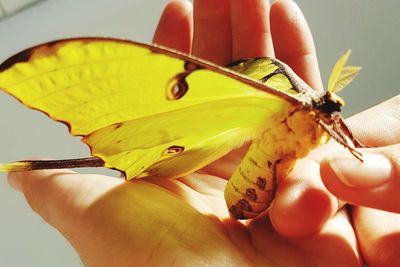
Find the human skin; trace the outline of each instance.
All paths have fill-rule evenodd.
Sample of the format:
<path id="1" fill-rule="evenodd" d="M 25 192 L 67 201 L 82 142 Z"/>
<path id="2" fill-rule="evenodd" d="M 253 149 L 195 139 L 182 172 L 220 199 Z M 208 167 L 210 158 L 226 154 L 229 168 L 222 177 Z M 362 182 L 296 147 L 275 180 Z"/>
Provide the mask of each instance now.
<path id="1" fill-rule="evenodd" d="M 10 174 L 9 181 L 14 188 L 23 192 L 32 209 L 63 234 L 75 248 L 86 266 L 311 266 L 361 266 L 360 248 L 369 266 L 395 266 L 395 246 L 399 236 L 398 215 L 362 208 L 342 207 L 344 202 L 340 201 L 325 188 L 320 176 L 320 161 L 325 182 L 335 181 L 336 175 L 330 171 L 329 159 L 322 160 L 324 156 L 341 150 L 336 144 L 330 143 L 300 162 L 289 176 L 280 182 L 275 200 L 269 212 L 251 221 L 237 221 L 230 219 L 224 202 L 223 191 L 226 181 L 243 154 L 243 149 L 237 150 L 197 173 L 178 179 L 162 179 L 150 178 L 126 182 L 119 178 L 96 175 L 79 174 L 70 170 L 45 170 Z M 263 0 L 252 0 L 251 5 L 245 0 L 227 1 L 203 0 L 194 2 L 194 14 L 190 2 L 182 0 L 174 0 L 168 4 L 161 18 L 153 41 L 224 65 L 236 59 L 260 56 L 273 56 L 285 61 L 311 86 L 317 90 L 322 89 L 315 50 L 310 32 L 302 14 L 294 2 L 287 0 L 280 0 L 273 3 L 271 7 Z M 374 116 L 377 120 L 382 116 L 370 111 L 350 120 L 351 126 L 357 125 L 364 116 Z M 362 140 L 369 142 L 368 136 L 375 133 L 371 128 L 356 128 Z M 381 228 L 379 222 L 370 218 L 390 218 L 393 227 Z M 398 131 L 400 127 L 398 120 L 384 127 Z M 382 246 L 378 250 L 387 252 L 384 259 L 373 249 L 378 245 Z M 356 232 L 349 221 L 350 216 L 354 223 Z M 398 142 L 397 138 L 386 142 Z"/>

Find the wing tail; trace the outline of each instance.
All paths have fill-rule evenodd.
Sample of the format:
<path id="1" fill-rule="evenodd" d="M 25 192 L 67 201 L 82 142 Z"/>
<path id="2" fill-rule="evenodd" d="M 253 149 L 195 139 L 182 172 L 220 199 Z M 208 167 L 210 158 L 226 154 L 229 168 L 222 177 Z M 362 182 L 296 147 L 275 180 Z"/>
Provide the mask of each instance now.
<path id="1" fill-rule="evenodd" d="M 10 163 L 0 164 L 0 172 L 8 172 L 25 171 L 45 169 L 57 169 L 72 168 L 95 167 L 104 167 L 104 161 L 97 157 L 90 157 L 88 158 L 69 159 L 61 160 L 29 160 L 12 162 Z"/>

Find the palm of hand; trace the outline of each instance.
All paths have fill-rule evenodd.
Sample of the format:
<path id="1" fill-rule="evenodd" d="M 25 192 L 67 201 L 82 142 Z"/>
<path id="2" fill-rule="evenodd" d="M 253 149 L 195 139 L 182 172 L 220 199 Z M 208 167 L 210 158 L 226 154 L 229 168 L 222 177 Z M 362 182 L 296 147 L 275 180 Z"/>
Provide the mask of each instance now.
<path id="1" fill-rule="evenodd" d="M 79 183 L 79 191 L 85 192 L 85 198 L 78 201 L 80 205 L 86 204 L 77 217 L 73 216 L 70 223 L 77 224 L 73 232 L 62 231 L 67 236 L 73 237 L 72 242 L 86 264 L 96 266 L 106 263 L 117 266 L 129 266 L 133 263 L 138 265 L 167 266 L 175 264 L 179 266 L 201 265 L 222 266 L 307 266 L 313 264 L 320 266 L 355 266 L 359 264 L 355 249 L 353 231 L 345 213 L 338 213 L 320 233 L 305 238 L 289 239 L 277 234 L 270 223 L 268 216 L 262 216 L 248 223 L 243 223 L 229 219 L 223 196 L 223 190 L 226 180 L 209 174 L 194 174 L 181 179 L 161 179 L 137 180 L 127 183 L 111 177 L 93 176 Z M 117 253 L 118 257 L 109 256 L 111 251 Z"/>

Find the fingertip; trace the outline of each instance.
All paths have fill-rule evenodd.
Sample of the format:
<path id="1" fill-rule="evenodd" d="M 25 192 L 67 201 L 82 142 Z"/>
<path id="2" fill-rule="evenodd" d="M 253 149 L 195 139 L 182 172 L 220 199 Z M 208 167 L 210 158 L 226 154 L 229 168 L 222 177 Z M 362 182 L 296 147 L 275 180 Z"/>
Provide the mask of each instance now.
<path id="1" fill-rule="evenodd" d="M 21 172 L 16 173 L 21 191 L 23 192 L 28 202 L 34 210 L 38 210 L 35 207 L 37 206 L 36 203 L 43 202 L 42 200 L 51 196 L 51 194 L 59 181 L 57 178 L 63 175 L 72 174 L 76 174 L 72 170 L 64 169 L 54 169 L 50 170 L 44 169 L 46 170 L 37 170 Z"/>
<path id="2" fill-rule="evenodd" d="M 11 187 L 17 191 L 25 193 L 25 191 L 31 191 L 29 187 L 36 187 L 36 183 L 37 183 L 46 178 L 54 174 L 69 173 L 76 173 L 71 170 L 63 169 L 59 170 L 38 170 L 18 172 L 11 172 L 9 173 L 7 178 L 9 183 Z"/>
<path id="3" fill-rule="evenodd" d="M 273 47 L 269 23 L 270 6 L 268 1 L 262 0 L 254 0 L 250 6 L 247 0 L 243 1 L 239 0 L 240 1 L 232 1 L 231 8 L 232 41 L 232 57 L 233 61 L 245 58 L 265 57 L 266 56 L 273 57 L 274 55 Z"/>
<path id="4" fill-rule="evenodd" d="M 337 207 L 332 203 L 332 199 L 324 192 L 318 189 L 299 184 L 288 188 L 279 193 L 270 209 L 271 222 L 276 230 L 282 235 L 290 237 L 301 237 L 309 235 L 319 231 L 323 227 L 330 217 L 334 214 Z"/>
<path id="5" fill-rule="evenodd" d="M 15 190 L 19 192 L 22 192 L 22 177 L 20 172 L 10 172 L 7 177 L 8 182 L 11 187 Z"/>
<path id="6" fill-rule="evenodd" d="M 276 230 L 283 235 L 291 237 L 295 237 L 306 236 L 319 231 L 325 224 L 338 210 L 338 202 L 336 198 L 327 191 L 320 179 L 319 170 L 319 164 L 313 160 L 307 159 L 303 159 L 298 161 L 294 168 L 288 176 L 281 180 L 278 187 L 276 197 L 270 209 L 271 220 Z"/>
<path id="7" fill-rule="evenodd" d="M 226 65 L 232 61 L 232 38 L 230 12 L 231 0 L 221 0 L 217 1 L 213 0 L 203 0 L 199 1 L 194 1 L 194 11 L 193 15 L 194 23 L 194 29 L 192 49 L 192 54 L 196 56 L 220 65 Z"/>
<path id="8" fill-rule="evenodd" d="M 328 190 L 339 198 L 349 203 L 357 205 L 394 212 L 400 212 L 400 201 L 397 196 L 399 191 L 400 185 L 398 182 L 396 167 L 394 155 L 389 152 L 387 152 L 396 147 L 391 146 L 384 148 L 377 148 L 367 149 L 371 152 L 363 152 L 363 162 L 359 161 L 347 151 L 342 151 L 326 157 L 322 160 L 320 167 L 320 172 L 322 180 Z"/>
<path id="9" fill-rule="evenodd" d="M 387 157 L 382 154 L 374 153 L 362 153 L 362 160 L 355 157 L 347 151 L 343 151 L 329 156 L 325 159 L 322 171 L 330 170 L 328 171 L 330 179 L 337 179 L 347 186 L 356 188 L 365 189 L 377 187 L 382 185 L 392 179 L 393 179 L 393 169 L 392 162 Z"/>
<path id="10" fill-rule="evenodd" d="M 312 35 L 305 18 L 297 4 L 291 0 L 279 0 L 274 2 L 271 6 L 270 20 L 271 22 L 271 31 L 276 57 L 287 64 L 308 84 L 313 88 L 317 90 L 323 90 L 315 48 Z"/>
<path id="11" fill-rule="evenodd" d="M 192 4 L 186 0 L 172 0 L 165 7 L 158 24 L 153 38 L 153 43 L 155 43 L 175 49 L 186 53 L 190 53 L 191 49 L 191 44 L 193 32 L 193 22 L 192 18 L 193 8 Z"/>
<path id="12" fill-rule="evenodd" d="M 309 41 L 312 41 L 311 32 L 310 32 L 306 21 L 298 5 L 293 0 L 277 0 L 271 6 L 270 16 L 271 24 L 271 32 L 272 30 L 274 45 L 276 42 L 275 52 L 278 58 L 285 58 L 300 51 L 311 49 Z"/>

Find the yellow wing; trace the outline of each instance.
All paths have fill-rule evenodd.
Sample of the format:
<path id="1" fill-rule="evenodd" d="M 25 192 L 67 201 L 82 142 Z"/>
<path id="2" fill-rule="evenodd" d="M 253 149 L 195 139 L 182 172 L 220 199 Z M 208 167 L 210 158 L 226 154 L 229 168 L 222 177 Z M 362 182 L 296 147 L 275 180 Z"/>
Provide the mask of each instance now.
<path id="1" fill-rule="evenodd" d="M 268 127 L 268 121 L 285 115 L 290 108 L 300 102 L 284 93 L 270 89 L 258 82 L 209 63 L 166 49 L 131 42 L 109 39 L 92 39 L 88 38 L 57 41 L 29 49 L 11 58 L 0 66 L 0 88 L 14 96 L 27 106 L 45 112 L 52 119 L 66 123 L 69 127 L 71 134 L 84 136 L 83 141 L 90 146 L 93 155 L 105 160 L 106 167 L 114 168 L 124 172 L 128 178 L 150 175 L 177 177 L 198 169 L 227 153 L 247 140 L 251 139 L 260 132 L 261 128 Z"/>
<path id="2" fill-rule="evenodd" d="M 343 89 L 354 79 L 361 69 L 361 67 L 357 66 L 347 66 L 345 65 L 351 53 L 351 50 L 348 50 L 336 63 L 330 75 L 328 83 L 328 91 L 332 93 L 336 93 L 342 90 Z"/>

